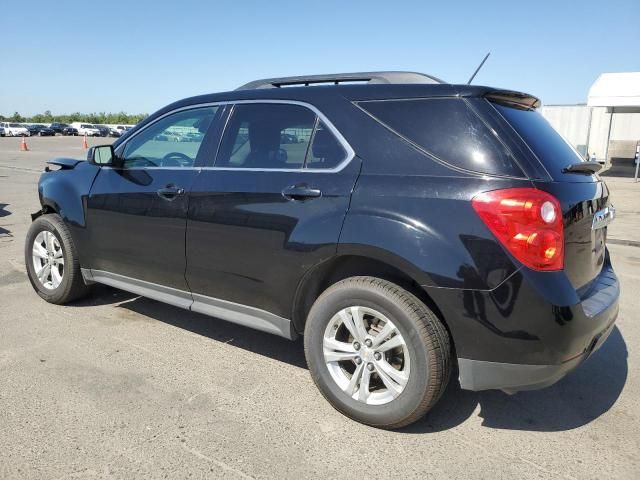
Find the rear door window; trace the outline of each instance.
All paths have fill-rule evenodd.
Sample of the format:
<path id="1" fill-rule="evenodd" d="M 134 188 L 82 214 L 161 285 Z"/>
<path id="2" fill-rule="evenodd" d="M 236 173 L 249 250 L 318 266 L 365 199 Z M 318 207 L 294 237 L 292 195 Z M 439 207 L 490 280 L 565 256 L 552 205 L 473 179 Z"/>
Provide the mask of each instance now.
<path id="1" fill-rule="evenodd" d="M 256 169 L 296 169 L 303 168 L 311 137 L 316 124 L 316 114 L 304 106 L 287 104 L 257 103 L 235 105 L 224 134 L 216 161 L 216 167 Z"/>
<path id="2" fill-rule="evenodd" d="M 456 167 L 475 172 L 497 175 L 520 177 L 524 176 L 508 149 L 465 101 L 459 98 L 433 98 L 429 99 L 390 100 L 359 102 L 359 106 L 369 113 L 381 123 L 424 152 L 440 161 Z"/>

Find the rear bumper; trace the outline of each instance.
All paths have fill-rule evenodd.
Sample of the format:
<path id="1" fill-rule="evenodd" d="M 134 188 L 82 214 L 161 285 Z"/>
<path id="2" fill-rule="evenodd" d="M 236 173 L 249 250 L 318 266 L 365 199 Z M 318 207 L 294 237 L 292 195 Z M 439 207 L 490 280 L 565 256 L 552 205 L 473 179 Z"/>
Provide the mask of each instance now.
<path id="1" fill-rule="evenodd" d="M 619 284 L 607 254 L 601 273 L 584 289 L 577 292 L 563 272 L 533 272 L 521 269 L 494 290 L 487 291 L 432 288 L 426 289 L 443 314 L 451 333 L 458 358 L 461 388 L 471 390 L 501 389 L 510 392 L 540 388 L 553 384 L 577 366 L 602 345 L 613 329 L 617 317 L 620 291 Z"/>
<path id="2" fill-rule="evenodd" d="M 460 384 L 462 389 L 476 391 L 492 389 L 499 389 L 511 394 L 519 391 L 539 389 L 552 385 L 578 366 L 594 352 L 600 348 L 613 330 L 614 321 L 608 328 L 596 336 L 589 351 L 558 365 L 536 365 L 505 363 L 458 358 Z"/>

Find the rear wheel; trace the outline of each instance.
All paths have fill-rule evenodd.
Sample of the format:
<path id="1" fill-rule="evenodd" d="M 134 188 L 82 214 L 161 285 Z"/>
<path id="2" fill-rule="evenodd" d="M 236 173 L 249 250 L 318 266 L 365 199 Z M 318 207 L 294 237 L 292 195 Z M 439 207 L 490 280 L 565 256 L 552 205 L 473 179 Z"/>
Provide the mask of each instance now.
<path id="1" fill-rule="evenodd" d="M 48 214 L 35 219 L 28 231 L 25 246 L 25 262 L 29 279 L 34 289 L 42 298 L 51 303 L 62 304 L 75 300 L 89 293 L 90 287 L 85 284 L 82 277 L 76 251 L 69 230 L 60 217 L 55 214 Z"/>
<path id="2" fill-rule="evenodd" d="M 326 399 L 338 410 L 350 418 L 369 425 L 384 428 L 400 428 L 418 420 L 438 401 L 450 378 L 451 348 L 448 333 L 436 315 L 413 294 L 390 282 L 372 277 L 351 277 L 333 285 L 317 299 L 310 311 L 305 329 L 305 353 L 312 378 Z"/>

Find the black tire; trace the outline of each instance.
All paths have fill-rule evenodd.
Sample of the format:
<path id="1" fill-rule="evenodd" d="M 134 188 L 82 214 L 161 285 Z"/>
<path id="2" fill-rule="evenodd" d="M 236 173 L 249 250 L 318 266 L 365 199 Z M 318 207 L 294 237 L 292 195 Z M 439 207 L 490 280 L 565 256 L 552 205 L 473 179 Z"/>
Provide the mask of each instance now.
<path id="1" fill-rule="evenodd" d="M 47 214 L 39 217 L 32 223 L 27 233 L 25 245 L 25 262 L 29 279 L 36 293 L 47 302 L 55 304 L 64 304 L 85 296 L 92 290 L 84 282 L 80 269 L 78 258 L 74 244 L 68 228 L 57 214 Z M 61 248 L 64 261 L 62 280 L 57 288 L 49 289 L 44 286 L 37 277 L 32 256 L 33 246 L 35 239 L 41 231 L 47 231 L 54 234 Z"/>
<path id="2" fill-rule="evenodd" d="M 347 278 L 335 284 L 322 293 L 312 306 L 307 319 L 304 335 L 305 353 L 309 370 L 314 381 L 324 397 L 339 411 L 348 417 L 365 424 L 379 428 L 392 429 L 404 427 L 423 417 L 436 403 L 444 391 L 450 377 L 452 356 L 451 342 L 447 330 L 435 314 L 414 295 L 395 284 L 378 278 L 364 276 Z M 361 306 L 378 311 L 391 320 L 405 340 L 410 359 L 409 379 L 401 394 L 384 405 L 370 405 L 356 400 L 342 390 L 332 377 L 324 360 L 323 347 L 324 332 L 332 318 L 341 310 L 351 306 Z"/>

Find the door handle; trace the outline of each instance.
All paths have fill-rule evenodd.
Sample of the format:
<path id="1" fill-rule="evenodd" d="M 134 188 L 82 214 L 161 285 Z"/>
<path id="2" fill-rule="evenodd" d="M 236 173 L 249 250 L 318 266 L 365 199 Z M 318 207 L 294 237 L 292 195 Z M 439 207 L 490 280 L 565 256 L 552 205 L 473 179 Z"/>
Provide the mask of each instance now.
<path id="1" fill-rule="evenodd" d="M 158 190 L 157 191 L 157 195 L 165 200 L 172 201 L 178 196 L 182 196 L 185 192 L 184 188 L 178 187 L 174 185 L 168 185 Z"/>
<path id="2" fill-rule="evenodd" d="M 299 185 L 294 185 L 286 187 L 282 190 L 282 194 L 286 199 L 291 200 L 304 200 L 321 197 L 322 193 L 321 190 L 316 188 L 311 187 L 305 184 Z"/>

